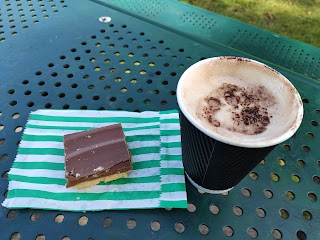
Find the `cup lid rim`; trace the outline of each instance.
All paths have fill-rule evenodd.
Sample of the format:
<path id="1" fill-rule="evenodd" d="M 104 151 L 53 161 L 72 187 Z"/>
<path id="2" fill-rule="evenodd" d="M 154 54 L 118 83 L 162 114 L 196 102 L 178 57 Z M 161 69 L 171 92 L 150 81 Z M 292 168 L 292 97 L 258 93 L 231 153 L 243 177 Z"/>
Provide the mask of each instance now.
<path id="1" fill-rule="evenodd" d="M 184 115 L 191 123 L 194 126 L 199 130 L 208 136 L 213 138 L 221 142 L 235 146 L 242 147 L 255 148 L 259 148 L 273 146 L 283 142 L 290 138 L 297 130 L 301 124 L 303 117 L 303 106 L 301 98 L 299 93 L 289 80 L 279 72 L 263 63 L 250 59 L 242 57 L 230 56 L 222 56 L 216 57 L 209 58 L 199 61 L 195 63 L 185 70 L 181 76 L 177 85 L 177 100 L 181 111 Z M 237 141 L 216 132 L 210 131 L 208 129 L 201 125 L 199 121 L 190 114 L 187 110 L 185 105 L 182 100 L 182 95 L 181 90 L 185 75 L 191 70 L 196 67 L 207 62 L 214 60 L 222 60 L 224 59 L 233 59 L 231 60 L 239 59 L 250 62 L 265 67 L 271 71 L 275 71 L 295 90 L 294 94 L 296 99 L 300 104 L 297 113 L 296 119 L 292 127 L 282 134 L 272 139 L 264 141 Z"/>

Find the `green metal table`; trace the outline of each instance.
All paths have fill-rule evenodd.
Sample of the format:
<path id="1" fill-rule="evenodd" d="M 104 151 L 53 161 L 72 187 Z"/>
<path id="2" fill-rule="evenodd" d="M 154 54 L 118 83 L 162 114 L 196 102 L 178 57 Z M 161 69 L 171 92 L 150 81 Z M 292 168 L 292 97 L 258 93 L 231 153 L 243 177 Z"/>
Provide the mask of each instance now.
<path id="1" fill-rule="evenodd" d="M 0 202 L 5 199 L 8 184 L 7 175 L 15 156 L 29 112 L 40 108 L 57 109 L 120 109 L 133 111 L 177 109 L 176 87 L 179 77 L 187 67 L 203 58 L 225 55 L 233 55 L 247 57 L 263 62 L 276 69 L 293 82 L 303 98 L 305 115 L 302 126 L 292 138 L 280 145 L 236 187 L 226 195 L 213 195 L 200 193 L 187 182 L 187 189 L 189 206 L 188 210 L 170 209 L 111 211 L 76 213 L 27 209 L 19 210 L 9 210 L 1 207 L 0 218 L 0 239 L 64 239 L 244 239 L 320 239 L 320 213 L 319 209 L 320 187 L 320 151 L 319 144 L 320 100 L 318 96 L 320 87 L 320 50 L 312 46 L 290 39 L 172 0 L 162 1 L 93 0 L 1 0 L 0 9 L 0 178 Z"/>

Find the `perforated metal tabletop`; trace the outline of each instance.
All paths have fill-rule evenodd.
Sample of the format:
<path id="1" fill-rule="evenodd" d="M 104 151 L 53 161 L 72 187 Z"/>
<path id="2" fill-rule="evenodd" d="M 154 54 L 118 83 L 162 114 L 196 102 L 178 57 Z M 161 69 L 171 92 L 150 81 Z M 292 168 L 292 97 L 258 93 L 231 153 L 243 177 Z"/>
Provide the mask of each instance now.
<path id="1" fill-rule="evenodd" d="M 111 211 L 76 213 L 27 209 L 21 210 L 11 210 L 1 207 L 0 218 L 0 239 L 96 239 L 302 239 L 320 239 L 320 213 L 319 209 L 320 187 L 320 155 L 319 144 L 320 100 L 319 96 L 320 64 L 320 50 L 312 46 L 290 39 L 175 1 L 81 0 L 1 0 L 0 9 L 0 168 L 0 202 L 5 199 L 8 184 L 7 175 L 17 152 L 18 146 L 29 112 L 40 108 L 57 109 L 120 109 L 133 111 L 177 109 L 176 87 L 179 77 L 187 67 L 203 58 L 224 55 L 234 55 L 252 58 L 270 65 L 288 78 L 300 92 L 304 102 L 305 114 L 302 126 L 292 138 L 280 145 L 236 187 L 226 195 L 201 194 L 187 182 L 187 189 L 189 206 L 188 210 L 174 209 Z M 98 21 L 101 16 L 111 17 L 111 22 L 106 23 Z"/>

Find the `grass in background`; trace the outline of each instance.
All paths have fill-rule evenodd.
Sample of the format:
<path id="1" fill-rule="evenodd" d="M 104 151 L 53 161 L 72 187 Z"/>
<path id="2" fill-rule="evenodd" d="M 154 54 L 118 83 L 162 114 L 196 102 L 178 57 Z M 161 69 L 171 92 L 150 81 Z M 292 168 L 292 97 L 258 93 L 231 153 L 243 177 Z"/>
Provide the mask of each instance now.
<path id="1" fill-rule="evenodd" d="M 283 0 L 182 0 L 185 2 L 214 12 L 226 16 L 248 23 L 291 38 L 320 47 L 320 0 L 293 0 L 289 1 Z"/>

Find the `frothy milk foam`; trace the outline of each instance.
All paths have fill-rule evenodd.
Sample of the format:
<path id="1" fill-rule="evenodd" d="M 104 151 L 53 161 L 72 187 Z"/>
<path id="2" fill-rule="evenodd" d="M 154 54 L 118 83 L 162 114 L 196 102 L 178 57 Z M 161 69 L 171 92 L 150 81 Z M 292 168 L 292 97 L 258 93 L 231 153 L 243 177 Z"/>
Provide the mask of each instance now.
<path id="1" fill-rule="evenodd" d="M 181 78 L 183 80 L 180 87 L 181 100 L 189 114 L 206 129 L 213 133 L 230 139 L 235 142 L 239 141 L 253 144 L 258 141 L 270 141 L 280 136 L 295 126 L 299 112 L 302 106 L 301 100 L 296 90 L 289 81 L 276 71 L 264 65 L 248 59 L 232 57 L 219 57 L 205 60 L 194 65 L 185 72 Z"/>

